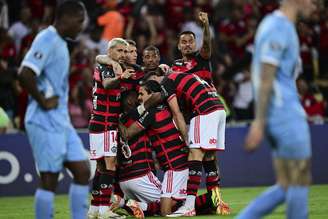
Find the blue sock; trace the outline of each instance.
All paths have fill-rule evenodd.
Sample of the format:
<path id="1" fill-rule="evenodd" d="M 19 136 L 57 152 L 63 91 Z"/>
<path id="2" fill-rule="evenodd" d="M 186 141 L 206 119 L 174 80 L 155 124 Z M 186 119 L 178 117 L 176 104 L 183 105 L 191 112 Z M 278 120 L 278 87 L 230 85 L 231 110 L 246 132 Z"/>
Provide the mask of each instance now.
<path id="1" fill-rule="evenodd" d="M 308 218 L 308 187 L 304 186 L 289 186 L 287 192 L 286 198 L 287 208 L 287 218 L 290 219 L 304 219 Z"/>
<path id="2" fill-rule="evenodd" d="M 278 185 L 274 185 L 268 189 L 259 196 L 248 205 L 237 217 L 239 219 L 256 219 L 260 218 L 269 213 L 277 206 L 283 202 L 284 202 L 285 198 L 285 193 L 284 189 L 280 186 Z"/>
<path id="3" fill-rule="evenodd" d="M 89 186 L 87 185 L 80 185 L 72 183 L 69 190 L 70 205 L 71 211 L 71 218 L 74 219 L 85 219 L 86 217 L 87 212 L 88 208 L 88 202 Z"/>
<path id="4" fill-rule="evenodd" d="M 50 191 L 38 188 L 35 194 L 35 213 L 36 219 L 49 219 L 53 218 L 53 207 L 54 197 L 54 193 Z"/>

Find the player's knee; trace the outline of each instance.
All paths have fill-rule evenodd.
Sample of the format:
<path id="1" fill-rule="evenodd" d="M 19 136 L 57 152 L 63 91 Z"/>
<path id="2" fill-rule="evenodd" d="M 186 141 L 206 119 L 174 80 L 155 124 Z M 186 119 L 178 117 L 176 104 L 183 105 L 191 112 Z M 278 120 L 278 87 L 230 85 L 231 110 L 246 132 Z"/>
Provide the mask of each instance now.
<path id="1" fill-rule="evenodd" d="M 209 151 L 205 153 L 204 157 L 204 161 L 208 161 L 217 160 L 216 153 L 215 151 Z"/>
<path id="2" fill-rule="evenodd" d="M 195 160 L 202 161 L 205 153 L 201 150 L 203 149 L 198 149 L 198 148 L 196 149 L 192 148 L 194 149 L 190 149 L 188 157 L 188 160 Z"/>
<path id="3" fill-rule="evenodd" d="M 110 157 L 106 157 L 104 158 L 105 162 L 106 170 L 110 170 L 114 171 L 116 170 L 116 166 L 117 162 L 116 157 L 112 156 Z"/>
<path id="4" fill-rule="evenodd" d="M 310 160 L 292 160 L 288 162 L 289 179 L 289 184 L 292 185 L 309 186 L 311 183 L 311 179 L 312 179 L 311 175 Z"/>
<path id="5" fill-rule="evenodd" d="M 76 184 L 81 184 L 83 185 L 88 184 L 90 177 L 91 174 L 90 169 L 88 165 L 83 165 L 79 168 L 80 169 L 76 171 L 74 177 L 74 182 L 78 183 Z"/>

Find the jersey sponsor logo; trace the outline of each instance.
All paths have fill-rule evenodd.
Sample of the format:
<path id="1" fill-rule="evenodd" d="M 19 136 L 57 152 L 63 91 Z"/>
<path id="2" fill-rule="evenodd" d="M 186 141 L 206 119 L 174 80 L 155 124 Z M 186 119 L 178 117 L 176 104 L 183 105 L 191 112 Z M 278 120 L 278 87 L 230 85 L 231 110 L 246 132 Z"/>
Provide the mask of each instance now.
<path id="1" fill-rule="evenodd" d="M 209 144 L 217 144 L 217 139 L 213 138 L 210 138 L 209 140 Z"/>

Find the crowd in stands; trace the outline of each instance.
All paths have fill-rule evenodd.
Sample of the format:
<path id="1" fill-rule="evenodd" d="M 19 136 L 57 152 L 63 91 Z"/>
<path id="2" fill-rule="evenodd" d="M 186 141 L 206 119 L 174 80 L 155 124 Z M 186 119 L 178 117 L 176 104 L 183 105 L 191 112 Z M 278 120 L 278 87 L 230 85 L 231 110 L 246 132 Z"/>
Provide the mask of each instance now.
<path id="1" fill-rule="evenodd" d="M 216 88 L 223 97 L 230 110 L 229 121 L 251 120 L 253 115 L 253 99 L 250 72 L 250 63 L 254 36 L 258 24 L 265 15 L 275 10 L 279 4 L 279 0 L 131 0 L 96 0 L 92 1 L 84 0 L 89 17 L 84 33 L 75 41 L 69 41 L 71 52 L 71 64 L 69 108 L 72 122 L 76 128 L 87 128 L 92 105 L 91 101 L 92 91 L 92 75 L 95 64 L 95 55 L 106 53 L 107 42 L 114 37 L 119 37 L 136 40 L 139 55 L 148 44 L 153 45 L 160 49 L 161 62 L 170 65 L 175 59 L 180 58 L 177 48 L 177 36 L 179 32 L 189 30 L 195 32 L 198 49 L 201 45 L 202 39 L 202 29 L 196 18 L 199 11 L 208 12 L 210 21 L 213 52 L 212 63 Z M 16 128 L 23 129 L 23 120 L 26 106 L 28 99 L 27 94 L 21 87 L 16 79 L 18 69 L 21 61 L 37 33 L 52 23 L 56 4 L 62 0 L 34 0 L 12 1 L 0 0 L 0 107 L 4 109 Z M 323 0 L 318 2 L 318 7 L 311 20 L 299 22 L 297 26 L 301 47 L 301 57 L 303 62 L 302 73 L 297 83 L 301 100 L 310 122 L 323 122 L 323 118 L 327 117 L 328 65 L 328 2 Z M 138 63 L 142 65 L 141 60 L 138 56 Z"/>

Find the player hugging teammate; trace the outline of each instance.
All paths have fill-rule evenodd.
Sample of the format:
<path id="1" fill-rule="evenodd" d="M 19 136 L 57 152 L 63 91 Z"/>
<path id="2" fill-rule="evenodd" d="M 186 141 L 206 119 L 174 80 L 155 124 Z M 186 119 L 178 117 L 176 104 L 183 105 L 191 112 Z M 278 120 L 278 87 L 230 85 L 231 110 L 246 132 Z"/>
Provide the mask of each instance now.
<path id="1" fill-rule="evenodd" d="M 97 57 L 98 64 L 94 72 L 93 103 L 93 110 L 89 125 L 90 137 L 90 157 L 98 162 L 92 188 L 92 199 L 88 214 L 88 218 L 124 218 L 121 213 L 123 208 L 138 218 L 142 218 L 146 215 L 159 215 L 171 217 L 188 216 L 204 213 L 215 212 L 222 215 L 231 213 L 228 205 L 223 202 L 219 188 L 219 172 L 217 167 L 216 150 L 224 150 L 225 112 L 212 83 L 212 79 L 209 60 L 211 55 L 209 31 L 207 14 L 201 12 L 198 17 L 203 25 L 204 33 L 203 47 L 197 53 L 196 49 L 195 36 L 192 32 L 184 32 L 179 35 L 178 47 L 182 54 L 182 59 L 176 61 L 170 70 L 167 65 L 159 65 L 160 55 L 156 47 L 150 46 L 143 51 L 143 68 L 136 64 L 137 55 L 135 42 L 118 38 L 114 38 L 109 42 L 107 55 Z M 203 168 L 206 175 L 207 193 L 197 197 L 197 192 L 201 179 Z M 164 178 L 161 183 L 156 176 L 156 163 L 164 173 Z M 190 124 L 188 133 L 186 123 Z"/>

